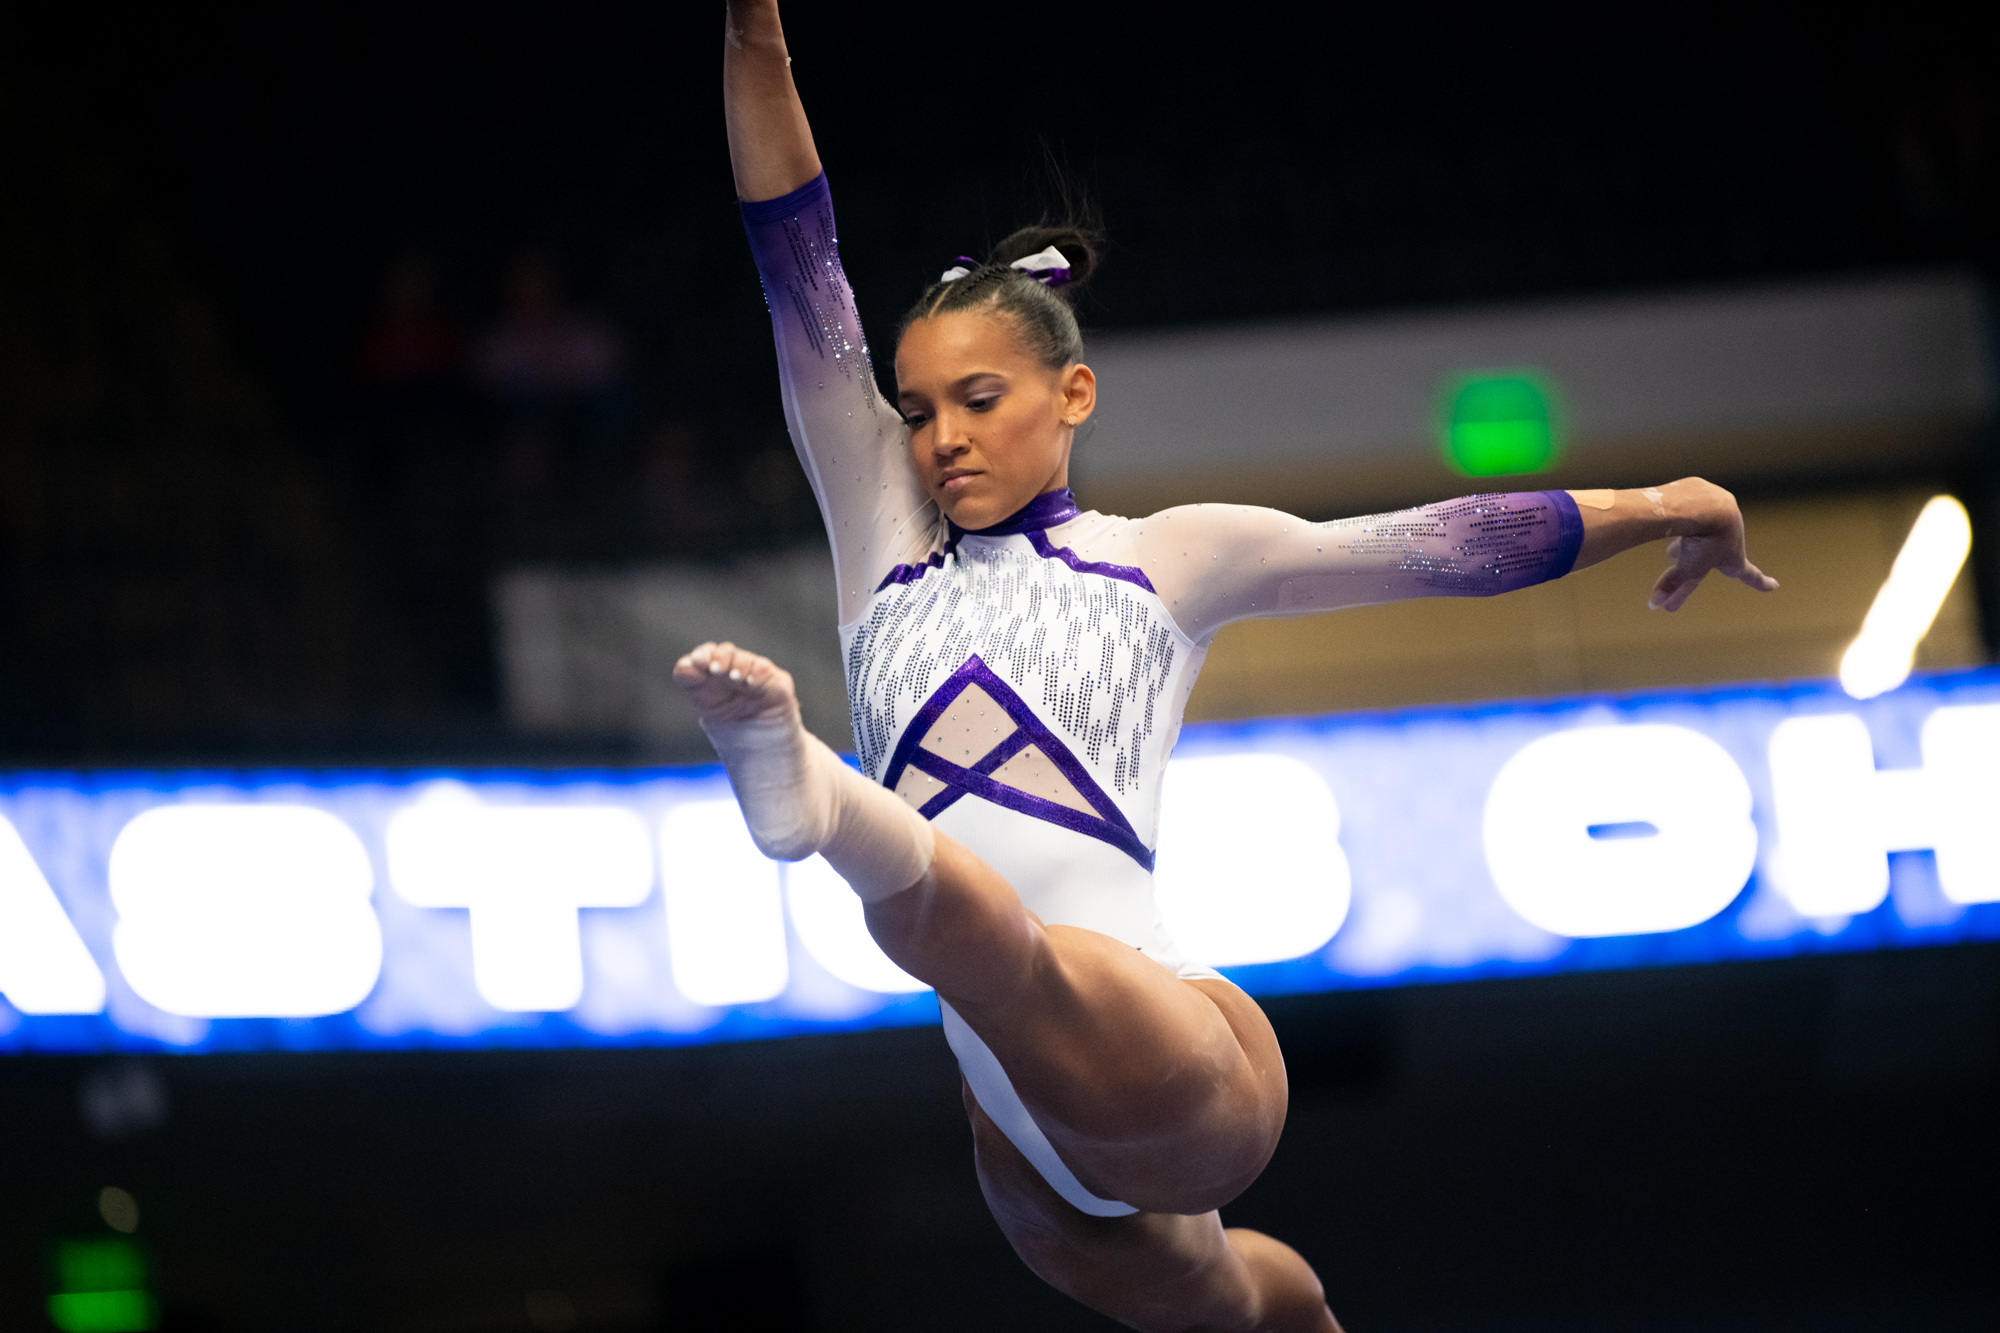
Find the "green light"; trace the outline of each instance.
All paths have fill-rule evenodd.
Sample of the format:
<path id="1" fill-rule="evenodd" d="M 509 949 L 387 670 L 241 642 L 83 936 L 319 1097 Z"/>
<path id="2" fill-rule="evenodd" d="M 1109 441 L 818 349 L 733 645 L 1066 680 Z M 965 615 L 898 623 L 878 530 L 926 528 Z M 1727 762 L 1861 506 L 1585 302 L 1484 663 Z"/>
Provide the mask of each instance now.
<path id="1" fill-rule="evenodd" d="M 78 1291 L 48 1297 L 48 1311 L 51 1321 L 64 1333 L 147 1333 L 157 1327 L 158 1311 L 152 1297 L 142 1289 Z"/>
<path id="2" fill-rule="evenodd" d="M 143 1287 L 145 1280 L 144 1259 L 133 1242 L 117 1239 L 62 1241 L 56 1248 L 57 1286 L 63 1292 L 100 1292 Z"/>
<path id="3" fill-rule="evenodd" d="M 145 1289 L 145 1258 L 133 1243 L 119 1238 L 64 1241 L 55 1246 L 56 1293 L 48 1298 L 49 1319 L 64 1333 L 144 1333 L 157 1327 L 159 1317 L 156 1303 Z"/>
<path id="4" fill-rule="evenodd" d="M 1471 476 L 1517 475 L 1544 471 L 1554 464 L 1559 450 L 1550 407 L 1551 394 L 1546 381 L 1530 372 L 1483 372 L 1456 378 L 1445 385 L 1449 406 L 1443 441 L 1446 459 L 1456 470 Z"/>

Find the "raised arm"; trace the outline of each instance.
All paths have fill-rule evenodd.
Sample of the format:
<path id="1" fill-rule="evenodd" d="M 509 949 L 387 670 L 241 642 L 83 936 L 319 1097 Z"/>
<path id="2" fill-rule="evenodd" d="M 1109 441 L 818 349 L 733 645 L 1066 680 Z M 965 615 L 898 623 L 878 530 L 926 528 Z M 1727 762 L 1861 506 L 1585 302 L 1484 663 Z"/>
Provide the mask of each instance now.
<path id="1" fill-rule="evenodd" d="M 1663 486 L 1632 490 L 1571 491 L 1583 520 L 1584 536 L 1574 567 L 1584 568 L 1638 545 L 1669 537 L 1668 555 L 1674 562 L 1657 580 L 1648 599 L 1654 609 L 1678 611 L 1711 569 L 1761 592 L 1773 591 L 1780 585 L 1747 560 L 1743 519 L 1732 494 L 1699 478 L 1686 478 Z"/>
<path id="2" fill-rule="evenodd" d="M 820 507 L 834 557 L 841 625 L 852 623 L 884 576 L 900 564 L 922 560 L 941 538 L 943 521 L 914 476 L 903 420 L 878 392 L 865 335 L 842 267 L 830 193 L 792 79 L 774 0 L 730 0 L 725 48 L 725 94 L 731 152 L 744 221 L 772 321 L 784 411 L 791 437 Z"/>
<path id="3" fill-rule="evenodd" d="M 725 40 L 724 87 L 727 132 L 737 194 L 745 202 L 769 200 L 791 193 L 820 176 L 822 169 L 802 104 L 794 86 L 776 0 L 727 0 Z"/>

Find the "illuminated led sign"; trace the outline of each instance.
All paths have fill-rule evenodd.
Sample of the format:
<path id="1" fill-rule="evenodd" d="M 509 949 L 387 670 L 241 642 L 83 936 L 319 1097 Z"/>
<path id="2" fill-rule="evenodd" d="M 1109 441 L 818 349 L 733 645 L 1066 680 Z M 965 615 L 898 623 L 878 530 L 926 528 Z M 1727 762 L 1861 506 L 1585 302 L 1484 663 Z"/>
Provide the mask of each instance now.
<path id="1" fill-rule="evenodd" d="M 1444 388 L 1443 446 L 1447 462 L 1461 474 L 1477 477 L 1533 474 L 1550 468 L 1558 457 L 1559 443 L 1551 401 L 1554 393 L 1545 377 L 1531 372 L 1482 372 L 1452 378 Z"/>
<path id="2" fill-rule="evenodd" d="M 856 899 L 820 858 L 783 866 L 757 853 L 717 767 L 621 772 L 20 774 L 0 785 L 0 1051 L 225 1050 L 692 1043 L 937 1020 L 933 997 L 875 948 Z M 1832 682 L 1187 727 L 1164 787 L 1158 886 L 1161 911 L 1181 947 L 1262 994 L 2000 939 L 2000 671 L 1926 677 L 1858 702 Z"/>

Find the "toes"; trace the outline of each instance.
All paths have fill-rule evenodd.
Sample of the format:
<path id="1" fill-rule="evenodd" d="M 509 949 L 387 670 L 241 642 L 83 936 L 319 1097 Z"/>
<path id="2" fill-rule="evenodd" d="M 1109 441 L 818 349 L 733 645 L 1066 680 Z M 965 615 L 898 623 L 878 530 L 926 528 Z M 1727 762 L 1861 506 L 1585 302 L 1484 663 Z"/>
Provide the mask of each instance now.
<path id="1" fill-rule="evenodd" d="M 697 664 L 704 665 L 710 677 L 724 679 L 733 683 L 743 682 L 751 673 L 755 663 L 761 660 L 757 655 L 726 641 L 713 646 L 705 661 Z"/>
<path id="2" fill-rule="evenodd" d="M 677 660 L 672 675 L 703 718 L 740 721 L 759 716 L 790 712 L 796 718 L 796 697 L 791 676 L 767 657 L 724 643 L 704 643 Z"/>
<path id="3" fill-rule="evenodd" d="M 703 643 L 682 656 L 675 664 L 672 674 L 675 680 L 684 687 L 691 688 L 706 676 L 705 668 L 715 647 L 714 643 Z"/>
<path id="4" fill-rule="evenodd" d="M 696 690 L 710 690 L 716 688 L 761 690 L 783 672 L 771 660 L 725 641 L 721 643 L 704 643 L 677 660 L 672 675 L 683 687 Z"/>
<path id="5" fill-rule="evenodd" d="M 729 654 L 718 656 L 718 672 L 732 682 L 757 684 L 764 677 L 768 676 L 771 665 L 768 660 L 746 649 L 737 648 L 732 645 Z"/>

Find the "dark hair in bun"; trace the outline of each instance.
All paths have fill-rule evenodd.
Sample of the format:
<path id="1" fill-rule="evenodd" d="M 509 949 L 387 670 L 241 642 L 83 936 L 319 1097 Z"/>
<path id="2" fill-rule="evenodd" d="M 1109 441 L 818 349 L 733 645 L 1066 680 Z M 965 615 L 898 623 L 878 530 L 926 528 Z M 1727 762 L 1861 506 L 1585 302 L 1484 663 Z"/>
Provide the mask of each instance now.
<path id="1" fill-rule="evenodd" d="M 1103 243 L 1101 232 L 1093 225 L 1076 223 L 1044 224 L 1018 229 L 996 245 L 985 262 L 961 277 L 929 285 L 899 323 L 898 342 L 913 323 L 940 314 L 986 306 L 1010 316 L 1030 351 L 1045 365 L 1055 370 L 1081 359 L 1083 344 L 1073 305 L 1077 292 L 1096 270 Z M 1025 272 L 1009 267 L 1014 261 L 1036 255 L 1053 245 L 1069 263 L 1069 280 L 1052 287 Z"/>

